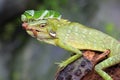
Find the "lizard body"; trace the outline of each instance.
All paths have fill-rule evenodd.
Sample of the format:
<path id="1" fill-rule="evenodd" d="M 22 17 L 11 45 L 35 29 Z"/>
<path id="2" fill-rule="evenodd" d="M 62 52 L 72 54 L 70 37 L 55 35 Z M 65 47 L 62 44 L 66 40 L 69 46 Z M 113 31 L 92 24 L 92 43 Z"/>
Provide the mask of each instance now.
<path id="1" fill-rule="evenodd" d="M 80 50 L 92 50 L 96 51 L 105 52 L 106 50 L 110 50 L 110 52 L 108 58 L 101 62 L 95 66 L 95 70 L 103 79 L 108 80 L 112 80 L 112 78 L 105 72 L 102 70 L 113 65 L 120 63 L 120 57 L 119 59 L 120 53 L 120 44 L 117 40 L 106 34 L 102 32 L 95 29 L 90 28 L 83 25 L 75 22 L 71 22 L 67 20 L 63 19 L 61 19 L 61 15 L 60 14 L 56 12 L 51 10 L 39 11 L 29 10 L 24 13 L 21 18 L 24 23 L 23 22 L 23 26 L 26 30 L 28 34 L 36 38 L 40 41 L 57 46 L 58 46 L 65 49 L 66 50 L 73 52 L 71 53 L 75 53 L 77 54 L 71 57 L 67 60 L 62 63 L 60 63 L 60 67 L 65 67 L 70 63 L 74 61 L 82 56 L 82 54 Z"/>

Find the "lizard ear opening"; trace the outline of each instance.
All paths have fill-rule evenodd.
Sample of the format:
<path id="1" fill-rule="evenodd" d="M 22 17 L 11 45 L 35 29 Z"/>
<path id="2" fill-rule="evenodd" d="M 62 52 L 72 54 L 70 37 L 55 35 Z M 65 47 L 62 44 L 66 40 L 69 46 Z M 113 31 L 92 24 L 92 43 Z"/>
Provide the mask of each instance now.
<path id="1" fill-rule="evenodd" d="M 49 35 L 53 37 L 56 37 L 56 32 L 52 31 L 50 31 Z"/>

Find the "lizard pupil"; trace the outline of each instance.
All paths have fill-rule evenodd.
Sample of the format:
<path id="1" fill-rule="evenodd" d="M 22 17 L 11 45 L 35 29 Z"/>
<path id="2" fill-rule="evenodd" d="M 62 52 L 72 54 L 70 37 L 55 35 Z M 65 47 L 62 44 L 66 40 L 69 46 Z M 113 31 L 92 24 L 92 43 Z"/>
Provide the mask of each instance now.
<path id="1" fill-rule="evenodd" d="M 46 26 L 45 22 L 44 24 L 43 22 L 40 26 L 41 28 L 42 26 L 42 28 Z"/>

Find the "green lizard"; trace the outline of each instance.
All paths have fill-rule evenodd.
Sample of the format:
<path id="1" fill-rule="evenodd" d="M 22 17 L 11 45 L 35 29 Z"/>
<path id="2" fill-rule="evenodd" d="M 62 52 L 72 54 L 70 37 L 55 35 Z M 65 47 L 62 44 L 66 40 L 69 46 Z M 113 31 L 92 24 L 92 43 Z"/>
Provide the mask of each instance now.
<path id="1" fill-rule="evenodd" d="M 115 39 L 106 34 L 95 29 L 89 28 L 81 24 L 75 22 L 71 22 L 65 19 L 62 19 L 60 14 L 57 12 L 50 10 L 41 10 L 39 11 L 29 10 L 27 11 L 26 11 L 22 14 L 21 19 L 23 22 L 22 26 L 26 29 L 27 33 L 33 37 L 37 38 L 40 41 L 57 46 L 58 46 L 65 49 L 66 50 L 76 54 L 65 61 L 61 63 L 60 64 L 59 66 L 64 68 L 65 67 L 70 63 L 74 61 L 82 56 L 82 54 L 81 50 L 92 50 L 96 51 L 105 52 L 106 50 L 110 50 L 108 57 L 108 58 L 99 63 L 95 66 L 95 71 L 105 80 L 112 80 L 112 78 L 104 71 L 102 70 L 104 69 L 119 63 L 120 61 L 120 57 L 119 59 L 120 53 L 120 43 Z"/>

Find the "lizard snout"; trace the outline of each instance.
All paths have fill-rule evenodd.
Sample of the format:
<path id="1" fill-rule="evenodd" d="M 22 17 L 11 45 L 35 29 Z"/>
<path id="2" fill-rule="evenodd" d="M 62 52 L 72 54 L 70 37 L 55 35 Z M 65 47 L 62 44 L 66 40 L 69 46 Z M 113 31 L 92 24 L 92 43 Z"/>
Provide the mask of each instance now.
<path id="1" fill-rule="evenodd" d="M 25 29 L 26 30 L 28 26 L 28 24 L 24 22 L 22 25 L 23 29 Z"/>
<path id="2" fill-rule="evenodd" d="M 37 30 L 33 29 L 29 27 L 28 28 L 28 23 L 24 22 L 22 25 L 23 29 L 30 31 L 32 31 L 35 37 L 37 37 L 37 32 L 40 32 Z"/>

